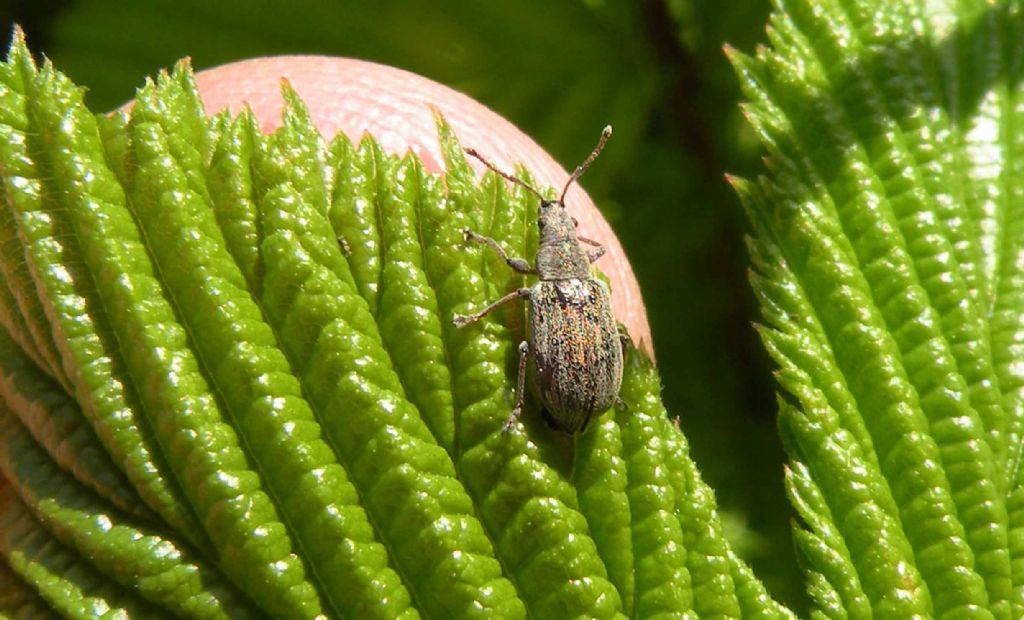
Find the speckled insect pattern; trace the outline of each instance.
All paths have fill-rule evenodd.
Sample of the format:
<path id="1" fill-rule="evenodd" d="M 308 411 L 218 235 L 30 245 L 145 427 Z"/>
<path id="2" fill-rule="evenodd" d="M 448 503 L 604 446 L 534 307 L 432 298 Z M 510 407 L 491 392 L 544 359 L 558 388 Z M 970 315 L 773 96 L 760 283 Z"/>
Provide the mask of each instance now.
<path id="1" fill-rule="evenodd" d="M 583 432 L 592 418 L 621 402 L 618 397 L 623 371 L 623 346 L 611 307 L 610 293 L 605 283 L 591 276 L 590 265 L 604 254 L 605 248 L 597 242 L 577 235 L 575 221 L 565 209 L 564 200 L 567 191 L 598 156 L 611 134 L 611 126 L 604 128 L 599 142 L 588 158 L 574 170 L 557 200 L 546 199 L 535 189 L 520 179 L 498 169 L 472 149 L 466 151 L 502 177 L 527 189 L 540 199 L 538 219 L 540 238 L 534 266 L 522 258 L 510 257 L 497 241 L 469 230 L 464 231 L 465 240 L 488 245 L 515 271 L 539 277 L 534 285 L 511 292 L 474 314 L 454 316 L 454 324 L 460 327 L 473 323 L 502 305 L 521 298 L 528 301 L 528 338 L 520 343 L 516 403 L 504 430 L 509 431 L 522 413 L 528 375 L 551 423 L 569 433 Z M 580 242 L 591 246 L 584 250 Z"/>

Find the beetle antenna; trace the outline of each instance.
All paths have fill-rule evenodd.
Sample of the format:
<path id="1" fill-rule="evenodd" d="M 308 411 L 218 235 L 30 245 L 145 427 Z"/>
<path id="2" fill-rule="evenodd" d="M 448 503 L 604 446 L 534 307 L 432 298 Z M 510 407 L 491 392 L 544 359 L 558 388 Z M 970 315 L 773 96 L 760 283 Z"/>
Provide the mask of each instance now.
<path id="1" fill-rule="evenodd" d="M 597 145 L 592 152 L 574 171 L 566 183 L 558 201 L 564 203 L 564 199 L 567 192 L 572 183 L 579 179 L 582 175 L 596 159 L 603 149 L 608 139 L 612 133 L 612 128 L 610 125 L 605 127 L 602 131 Z"/>
<path id="2" fill-rule="evenodd" d="M 547 199 L 535 189 L 524 181 L 498 168 L 482 156 L 473 148 L 464 148 L 465 152 L 478 160 L 491 170 L 507 180 L 523 187 L 538 197 L 542 202 Z"/>

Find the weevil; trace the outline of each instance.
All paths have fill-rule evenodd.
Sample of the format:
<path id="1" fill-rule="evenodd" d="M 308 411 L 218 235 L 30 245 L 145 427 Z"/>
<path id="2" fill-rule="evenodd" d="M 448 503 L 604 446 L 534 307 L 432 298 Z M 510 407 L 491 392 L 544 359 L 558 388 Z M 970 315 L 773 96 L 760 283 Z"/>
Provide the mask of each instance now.
<path id="1" fill-rule="evenodd" d="M 622 402 L 618 397 L 623 375 L 623 345 L 612 310 L 609 290 L 604 282 L 591 276 L 590 265 L 605 253 L 605 246 L 576 234 L 577 221 L 566 211 L 564 201 L 567 192 L 599 155 L 612 131 L 609 125 L 603 131 L 596 147 L 570 176 L 557 200 L 549 200 L 526 182 L 497 168 L 473 149 L 466 149 L 467 153 L 507 180 L 525 188 L 540 199 L 538 219 L 540 238 L 534 266 L 524 259 L 511 257 L 497 241 L 467 229 L 463 231 L 466 240 L 489 245 L 514 271 L 539 277 L 534 285 L 511 292 L 474 314 L 453 316 L 455 325 L 461 327 L 477 321 L 503 305 L 520 298 L 528 301 L 528 339 L 520 343 L 516 401 L 504 430 L 508 432 L 522 413 L 527 372 L 532 376 L 535 390 L 552 423 L 571 434 L 584 431 L 592 417 Z M 585 251 L 580 242 L 592 246 Z"/>

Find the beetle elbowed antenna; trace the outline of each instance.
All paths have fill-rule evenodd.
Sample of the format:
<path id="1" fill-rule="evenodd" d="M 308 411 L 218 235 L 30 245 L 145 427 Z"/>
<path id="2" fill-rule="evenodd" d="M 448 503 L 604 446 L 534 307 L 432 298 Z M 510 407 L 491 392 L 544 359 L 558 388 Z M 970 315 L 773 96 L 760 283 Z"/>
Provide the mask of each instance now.
<path id="1" fill-rule="evenodd" d="M 609 125 L 602 130 L 598 143 L 589 156 L 580 164 L 576 168 L 567 181 L 560 195 L 558 202 L 563 203 L 566 193 L 573 182 L 577 181 L 596 159 L 604 148 L 607 141 L 612 134 L 612 127 Z"/>
<path id="2" fill-rule="evenodd" d="M 602 131 L 598 143 L 589 156 L 579 165 L 575 169 L 565 184 L 557 202 L 564 204 L 565 195 L 572 184 L 579 179 L 600 154 L 612 132 L 612 128 L 609 124 Z M 526 189 L 535 195 L 543 202 L 549 202 L 541 193 L 521 179 L 500 169 L 482 156 L 474 148 L 464 148 L 465 152 L 479 161 L 488 168 L 505 179 Z"/>

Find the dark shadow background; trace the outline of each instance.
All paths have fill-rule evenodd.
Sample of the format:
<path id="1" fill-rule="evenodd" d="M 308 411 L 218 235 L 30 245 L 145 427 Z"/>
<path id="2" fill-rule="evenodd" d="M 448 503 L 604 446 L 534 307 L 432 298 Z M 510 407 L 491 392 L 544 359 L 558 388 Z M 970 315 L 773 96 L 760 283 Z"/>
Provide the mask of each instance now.
<path id="1" fill-rule="evenodd" d="M 523 0 L 513 3 L 375 1 L 155 0 L 0 0 L 0 25 L 6 40 L 15 21 L 25 28 L 31 49 L 44 53 L 77 83 L 88 88 L 87 101 L 95 111 L 108 110 L 131 98 L 145 77 L 189 55 L 196 70 L 248 57 L 292 53 L 352 56 L 408 69 L 465 92 L 513 121 L 570 169 L 588 152 L 601 127 L 613 123 L 616 135 L 583 183 L 618 233 L 644 290 L 667 404 L 691 442 L 693 456 L 717 494 L 733 541 L 774 595 L 802 613 L 807 607 L 789 536 L 790 511 L 782 487 L 782 454 L 774 422 L 775 406 L 769 363 L 751 327 L 757 311 L 746 279 L 745 224 L 737 198 L 722 178 L 725 172 L 752 177 L 759 167 L 757 140 L 739 114 L 737 81 L 721 50 L 724 42 L 747 51 L 763 39 L 768 0 Z"/>

